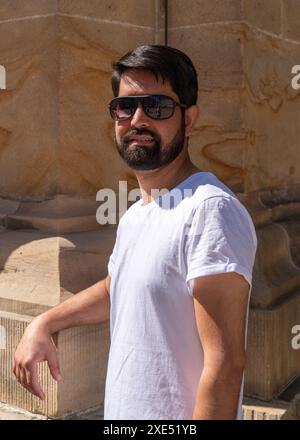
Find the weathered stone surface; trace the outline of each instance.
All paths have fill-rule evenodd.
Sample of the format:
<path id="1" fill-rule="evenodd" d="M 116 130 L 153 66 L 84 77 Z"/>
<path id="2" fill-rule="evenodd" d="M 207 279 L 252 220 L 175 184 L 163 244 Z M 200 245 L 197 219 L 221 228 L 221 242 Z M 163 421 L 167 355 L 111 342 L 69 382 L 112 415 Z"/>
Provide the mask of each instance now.
<path id="1" fill-rule="evenodd" d="M 115 237 L 114 229 L 104 228 L 100 231 L 96 231 L 67 234 L 60 237 L 35 231 L 26 230 L 14 231 L 5 230 L 0 233 L 0 260 L 1 308 L 3 310 L 19 313 L 26 309 L 26 313 L 35 316 L 48 308 L 57 304 L 62 300 L 105 277 L 107 273 L 107 262 L 112 249 Z"/>
<path id="2" fill-rule="evenodd" d="M 189 0 L 185 1 L 181 0 L 173 0 L 169 2 L 169 24 L 170 28 L 180 26 L 187 26 L 192 25 L 212 23 L 226 21 L 235 21 L 241 19 L 241 5 L 240 1 L 232 0 L 216 0 L 213 2 L 209 0 Z M 161 2 L 161 9 L 163 5 L 163 2 Z"/>
<path id="3" fill-rule="evenodd" d="M 129 25 L 133 24 L 139 26 L 153 27 L 155 20 L 155 1 L 151 1 L 146 4 L 138 0 L 122 0 L 121 2 L 117 0 L 90 0 L 87 2 L 83 0 L 58 0 L 58 9 L 60 13 L 75 15 L 79 15 L 83 17 L 89 17 L 93 19 L 97 19 L 104 20 L 108 22 L 116 22 L 121 32 L 127 32 Z"/>
<path id="4" fill-rule="evenodd" d="M 27 20 L 10 23 L 1 23 L 0 28 L 0 49 L 1 59 L 7 70 L 7 90 L 0 91 L 0 194 L 14 198 L 19 198 L 28 194 L 42 195 L 55 192 L 56 185 L 55 178 L 55 165 L 57 150 L 57 131 L 58 123 L 57 116 L 58 108 L 57 104 L 58 68 L 57 38 L 58 25 L 55 16 L 38 20 Z"/>
<path id="5" fill-rule="evenodd" d="M 252 397 L 264 400 L 271 400 L 281 392 L 288 382 L 292 379 L 299 373 L 300 357 L 300 350 L 293 349 L 291 344 L 293 335 L 292 330 L 300 315 L 300 289 L 297 292 L 284 298 L 279 304 L 272 307 L 268 310 L 261 310 L 258 308 L 250 309 L 248 335 L 247 362 L 245 377 L 245 394 Z"/>
<path id="6" fill-rule="evenodd" d="M 200 110 L 200 115 L 197 123 L 190 138 L 189 148 L 191 157 L 194 163 L 201 169 L 208 169 L 215 173 L 228 184 L 237 191 L 242 190 L 244 178 L 244 169 L 247 165 L 245 155 L 247 151 L 246 146 L 246 133 L 241 130 L 240 94 L 240 90 L 225 90 L 217 89 L 215 90 L 200 90 L 198 102 Z"/>
<path id="7" fill-rule="evenodd" d="M 61 417 L 70 413 L 101 405 L 103 401 L 104 385 L 109 342 L 109 329 L 107 323 L 96 326 L 76 327 L 59 333 L 56 337 L 60 363 L 64 379 L 58 383 L 53 380 L 45 364 L 40 365 L 41 382 L 48 396 L 44 402 L 31 395 L 17 383 L 12 372 L 11 360 L 23 333 L 30 320 L 34 317 L 107 276 L 107 262 L 114 243 L 115 231 L 111 228 L 102 228 L 101 231 L 84 232 L 55 236 L 32 230 L 9 231 L 5 230 L 0 233 L 0 324 L 5 330 L 6 337 L 1 339 L 6 345 L 0 352 L 0 366 L 2 373 L 0 383 L 0 391 L 1 399 L 9 404 L 18 406 L 32 412 L 52 417 Z"/>
<path id="8" fill-rule="evenodd" d="M 26 327 L 30 321 L 32 317 L 0 311 L 0 325 L 5 328 L 7 335 L 7 345 L 5 350 L 1 350 L 0 357 L 1 376 L 0 387 L 1 399 L 11 405 L 22 408 L 33 413 L 53 418 L 59 418 L 75 411 L 79 411 L 103 404 L 104 392 L 104 384 L 106 373 L 109 339 L 109 333 L 108 322 L 100 325 L 77 327 L 63 331 L 54 337 L 54 341 L 57 347 L 60 366 L 62 373 L 63 379 L 57 382 L 53 379 L 45 362 L 38 363 L 38 375 L 40 383 L 45 392 L 46 397 L 44 401 L 33 395 L 20 385 L 13 374 L 11 365 L 14 353 L 21 337 Z"/>
<path id="9" fill-rule="evenodd" d="M 0 102 L 2 110 L 0 116 L 0 195 L 15 198 L 43 199 L 45 195 L 60 193 L 69 193 L 94 194 L 102 187 L 115 188 L 118 180 L 114 176 L 120 176 L 120 180 L 125 180 L 131 174 L 120 159 L 115 147 L 113 137 L 113 124 L 108 113 L 107 105 L 112 96 L 110 82 L 111 62 L 138 43 L 149 42 L 153 36 L 153 31 L 136 28 L 128 30 L 126 40 L 118 38 L 120 26 L 64 17 L 37 20 L 2 24 L 0 30 L 0 53 L 7 69 L 7 90 L 1 91 Z M 61 84 L 59 88 L 58 57 L 59 38 L 61 38 L 60 65 L 60 78 Z M 10 40 L 9 52 L 4 41 Z M 113 164 L 113 168 L 107 168 L 106 163 Z"/>
<path id="10" fill-rule="evenodd" d="M 61 82 L 60 105 L 60 134 L 59 173 L 58 182 L 59 192 L 95 193 L 102 187 L 117 189 L 118 180 L 127 180 L 127 175 L 133 175 L 124 164 L 118 154 L 115 145 L 113 123 L 108 112 L 108 103 L 112 98 L 110 81 L 111 73 L 111 63 L 123 53 L 135 46 L 152 40 L 153 32 L 133 28 L 126 31 L 126 39 L 119 38 L 120 28 L 117 24 L 89 22 L 67 17 L 61 17 L 61 31 L 63 36 L 61 52 Z"/>
<path id="11" fill-rule="evenodd" d="M 284 32 L 284 35 L 292 39 L 296 39 L 296 40 L 300 41 L 300 11 L 299 2 L 296 0 L 282 0 L 283 6 L 283 16 L 284 24 L 283 28 Z"/>
<path id="12" fill-rule="evenodd" d="M 243 0 L 243 11 L 244 19 L 253 25 L 261 29 L 271 32 L 279 34 L 281 33 L 281 0 Z"/>
<path id="13" fill-rule="evenodd" d="M 219 176 L 229 186 L 235 191 L 243 191 L 244 186 L 246 139 L 246 134 L 242 131 L 229 131 L 226 127 L 200 126 L 191 137 L 190 148 L 192 160 L 202 169 L 209 170 Z"/>
<path id="14" fill-rule="evenodd" d="M 280 420 L 285 413 L 288 407 L 288 403 L 280 400 L 274 400 L 270 402 L 265 402 L 258 400 L 254 399 L 244 398 L 243 405 L 243 416 L 244 420 Z"/>
<path id="15" fill-rule="evenodd" d="M 296 395 L 300 395 L 300 375 L 298 375 L 292 382 L 288 384 L 280 395 L 279 398 L 285 401 L 291 402 L 298 396 Z M 294 333 L 293 336 L 295 335 Z"/>
<path id="16" fill-rule="evenodd" d="M 199 86 L 201 90 L 214 89 L 233 89 L 242 87 L 242 71 L 241 48 L 239 39 L 240 25 L 229 25 L 224 24 L 211 27 L 187 28 L 175 30 L 170 29 L 169 36 L 169 44 L 174 46 L 182 50 L 190 56 L 198 72 L 199 78 Z"/>
<path id="17" fill-rule="evenodd" d="M 289 407 L 288 403 L 279 400 L 275 400 L 269 403 L 253 399 L 244 398 L 243 405 L 243 420 L 277 420 L 284 419 L 288 412 L 291 420 L 295 420 L 294 413 L 292 415 L 287 408 Z M 50 418 L 29 412 L 4 404 L 0 404 L 0 420 L 45 420 Z M 68 420 L 103 420 L 103 409 L 99 408 L 91 409 L 77 412 L 73 414 L 66 415 L 61 419 Z"/>
<path id="18" fill-rule="evenodd" d="M 99 329 L 74 329 L 57 335 L 65 379 L 57 385 L 42 364 L 41 375 L 43 384 L 48 387 L 47 401 L 41 404 L 18 385 L 11 375 L 11 357 L 24 328 L 33 317 L 105 276 L 115 233 L 111 228 L 99 228 L 95 221 L 95 194 L 102 186 L 118 190 L 118 180 L 128 180 L 130 189 L 137 186 L 134 174 L 123 164 L 115 148 L 113 124 L 108 114 L 107 103 L 111 99 L 110 78 L 112 61 L 139 44 L 164 42 L 163 1 L 154 1 L 145 8 L 143 2 L 49 1 L 7 2 L 0 5 L 0 62 L 7 70 L 7 90 L 0 91 L 0 195 L 7 198 L 0 200 L 0 299 L 1 321 L 8 329 L 9 351 L 1 350 L 2 389 L 6 400 L 49 417 L 68 417 L 73 412 L 101 404 L 107 347 L 99 354 Z M 299 370 L 299 351 L 291 349 L 291 329 L 299 316 L 300 232 L 299 228 L 300 198 L 297 185 L 300 181 L 299 154 L 299 118 L 300 92 L 291 88 L 291 66 L 299 64 L 300 50 L 299 39 L 299 8 L 297 0 L 272 0 L 181 1 L 169 2 L 169 44 L 185 51 L 193 60 L 199 73 L 200 118 L 190 139 L 191 158 L 200 168 L 211 171 L 234 190 L 249 208 L 258 231 L 259 245 L 253 280 L 248 349 L 250 361 L 246 373 L 246 391 L 263 399 L 272 399 Z M 279 418 L 279 414 L 262 409 L 257 411 L 249 409 L 249 418 Z M 31 16 L 50 14 L 57 10 L 58 16 L 38 19 Z M 88 382 L 96 370 L 96 382 Z M 81 375 L 85 380 L 77 387 L 76 383 Z M 85 359 L 89 371 L 82 370 Z"/>
<path id="19" fill-rule="evenodd" d="M 281 420 L 300 420 L 300 394 L 297 394 L 289 406 L 286 412 L 282 415 Z"/>
<path id="20" fill-rule="evenodd" d="M 232 132 L 240 130 L 242 125 L 241 102 L 241 94 L 239 89 L 224 89 L 220 88 L 212 89 L 202 89 L 202 73 L 200 70 L 199 75 L 200 89 L 198 99 L 198 104 L 200 112 L 194 131 L 193 136 L 197 136 L 198 130 L 205 129 L 214 129 L 216 133 L 221 130 Z M 201 142 L 205 143 L 205 139 Z"/>
<path id="21" fill-rule="evenodd" d="M 3 20 L 12 20 L 18 18 L 30 17 L 44 14 L 57 13 L 57 0 L 32 0 L 28 1 L 18 0 L 13 0 L 11 1 L 0 1 L 0 22 Z"/>
<path id="22" fill-rule="evenodd" d="M 300 292 L 300 269 L 291 258 L 289 236 L 286 229 L 279 223 L 273 223 L 257 229 L 258 243 L 258 248 L 256 258 L 256 262 L 253 273 L 255 281 L 255 289 L 252 296 L 252 306 L 265 309 L 270 308 L 275 304 L 286 299 L 297 290 Z M 276 248 L 274 245 L 274 240 L 276 243 Z"/>
<path id="23" fill-rule="evenodd" d="M 20 408 L 5 404 L 0 402 L 0 420 L 45 420 L 48 418 L 47 417 L 28 412 L 28 411 L 21 410 Z"/>
<path id="24" fill-rule="evenodd" d="M 300 352 L 292 348 L 292 329 L 296 322 L 299 313 L 300 297 L 300 266 L 297 259 L 298 253 L 292 249 L 298 244 L 297 228 L 300 206 L 295 200 L 299 200 L 299 185 L 295 184 L 290 186 L 239 195 L 241 201 L 251 213 L 256 229 L 258 240 L 258 246 L 253 274 L 253 287 L 251 297 L 251 306 L 249 318 L 247 359 L 245 382 L 245 394 L 264 400 L 270 400 L 278 395 L 299 370 L 300 358 Z"/>
<path id="25" fill-rule="evenodd" d="M 300 93 L 291 88 L 291 68 L 300 56 L 300 45 L 294 45 L 280 39 L 264 35 L 259 32 L 248 30 L 244 44 L 244 57 L 245 93 L 243 97 L 244 107 L 244 123 L 246 131 L 251 134 L 249 138 L 249 157 L 250 161 L 244 187 L 247 192 L 262 188 L 271 188 L 277 186 L 285 186 L 290 183 L 299 182 L 300 178 L 300 169 L 298 165 L 300 156 L 299 144 L 300 120 L 295 116 L 299 113 L 300 103 Z"/>
<path id="26" fill-rule="evenodd" d="M 0 198 L 0 223 L 11 229 L 37 229 L 41 231 L 50 232 L 65 233 L 100 229 L 96 216 L 99 204 L 96 200 L 96 195 L 92 196 L 71 196 L 57 195 L 42 201 L 37 202 L 23 201 L 11 201 Z M 118 207 L 116 202 L 116 209 Z"/>
<path id="27" fill-rule="evenodd" d="M 244 185 L 245 167 L 247 167 L 247 134 L 242 127 L 241 108 L 241 101 L 242 73 L 240 36 L 241 28 L 239 24 L 224 24 L 216 26 L 170 29 L 169 38 L 169 43 L 187 53 L 193 61 L 198 72 L 199 86 L 199 97 L 198 102 L 200 109 L 199 119 L 190 139 L 190 146 L 191 158 L 198 167 L 205 170 L 210 170 L 215 173 L 235 191 L 243 191 Z"/>

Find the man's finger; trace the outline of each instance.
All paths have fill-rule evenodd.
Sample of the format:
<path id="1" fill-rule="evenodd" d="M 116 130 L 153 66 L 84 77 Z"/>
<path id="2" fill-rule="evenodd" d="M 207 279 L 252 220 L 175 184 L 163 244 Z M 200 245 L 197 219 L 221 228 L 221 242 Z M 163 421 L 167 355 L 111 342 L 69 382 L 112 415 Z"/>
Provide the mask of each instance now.
<path id="1" fill-rule="evenodd" d="M 28 391 L 32 393 L 32 389 L 31 391 L 30 387 L 27 382 L 26 374 L 26 370 L 24 368 L 20 368 L 20 374 L 19 372 L 20 380 L 20 384 Z"/>
<path id="2" fill-rule="evenodd" d="M 19 371 L 19 382 L 20 382 L 22 386 L 26 388 L 27 384 L 26 376 L 25 371 L 23 368 L 20 368 Z"/>
<path id="3" fill-rule="evenodd" d="M 52 350 L 51 351 L 48 355 L 48 359 L 47 360 L 50 371 L 53 378 L 58 381 L 62 379 L 62 376 L 60 371 L 57 353 L 56 349 Z"/>
<path id="4" fill-rule="evenodd" d="M 19 368 L 17 363 L 15 363 L 14 369 L 14 373 L 16 378 L 19 383 L 20 381 L 19 372 Z"/>
<path id="5" fill-rule="evenodd" d="M 38 381 L 37 372 L 37 363 L 34 363 L 31 368 L 32 369 L 27 369 L 25 370 L 26 380 L 26 384 L 29 388 L 30 391 L 42 400 L 46 399 L 45 398 L 45 394 Z"/>

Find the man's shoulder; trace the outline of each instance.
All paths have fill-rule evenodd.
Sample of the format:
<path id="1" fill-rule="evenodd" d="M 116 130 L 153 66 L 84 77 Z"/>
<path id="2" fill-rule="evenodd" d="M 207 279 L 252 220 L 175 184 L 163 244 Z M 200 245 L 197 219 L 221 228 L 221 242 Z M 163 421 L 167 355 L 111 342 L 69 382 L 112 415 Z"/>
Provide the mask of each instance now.
<path id="1" fill-rule="evenodd" d="M 212 173 L 210 172 L 200 172 L 192 175 L 190 181 L 187 181 L 184 190 L 186 196 L 190 196 L 190 202 L 195 206 L 201 205 L 201 203 L 209 199 L 213 199 L 212 203 L 216 197 L 216 201 L 220 198 L 230 199 L 234 199 L 238 200 L 237 197 L 229 187 L 227 186 Z"/>
<path id="2" fill-rule="evenodd" d="M 203 175 L 195 176 L 193 196 L 190 199 L 190 207 L 192 213 L 200 212 L 208 218 L 216 217 L 217 216 L 225 221 L 234 225 L 236 221 L 243 219 L 245 222 L 250 224 L 250 226 L 254 234 L 254 225 L 250 214 L 245 205 L 241 202 L 236 194 L 212 173 L 208 172 Z"/>

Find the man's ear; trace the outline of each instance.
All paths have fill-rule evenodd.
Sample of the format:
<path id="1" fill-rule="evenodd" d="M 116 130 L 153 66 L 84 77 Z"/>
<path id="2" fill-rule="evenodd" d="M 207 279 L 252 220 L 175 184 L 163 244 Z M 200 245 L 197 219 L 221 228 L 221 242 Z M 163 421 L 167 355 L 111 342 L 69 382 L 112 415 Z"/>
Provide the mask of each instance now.
<path id="1" fill-rule="evenodd" d="M 199 113 L 199 108 L 197 105 L 193 105 L 191 106 L 185 110 L 185 128 L 186 136 L 190 136 L 190 135 L 195 124 L 197 120 Z"/>

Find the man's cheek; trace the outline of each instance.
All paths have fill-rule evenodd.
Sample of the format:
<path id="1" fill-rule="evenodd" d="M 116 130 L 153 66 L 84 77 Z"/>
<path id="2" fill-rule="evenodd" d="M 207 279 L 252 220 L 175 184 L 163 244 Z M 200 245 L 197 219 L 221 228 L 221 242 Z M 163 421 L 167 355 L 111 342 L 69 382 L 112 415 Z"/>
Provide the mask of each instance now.
<path id="1" fill-rule="evenodd" d="M 114 139 L 115 143 L 120 144 L 121 138 L 119 131 L 116 130 L 115 133 Z"/>

